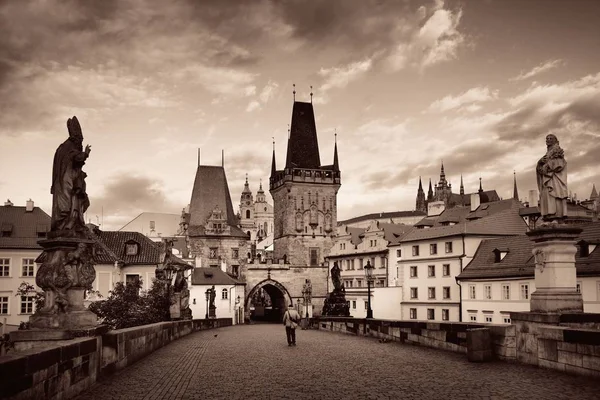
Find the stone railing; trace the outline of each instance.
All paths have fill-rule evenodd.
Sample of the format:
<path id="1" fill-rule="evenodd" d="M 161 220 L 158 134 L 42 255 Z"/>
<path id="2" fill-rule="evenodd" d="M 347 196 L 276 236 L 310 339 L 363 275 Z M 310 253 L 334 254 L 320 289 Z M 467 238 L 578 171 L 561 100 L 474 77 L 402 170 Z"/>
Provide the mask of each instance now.
<path id="1" fill-rule="evenodd" d="M 514 328 L 504 325 L 494 325 L 472 324 L 456 322 L 438 323 L 419 321 L 400 321 L 369 319 L 360 319 L 349 317 L 319 317 L 311 320 L 312 327 L 316 329 L 363 336 L 375 337 L 379 339 L 424 346 L 466 354 L 470 361 L 485 361 L 494 357 L 501 358 L 506 358 L 506 354 L 514 352 Z M 508 350 L 511 345 L 509 338 L 512 332 L 513 337 L 512 342 L 512 350 Z"/>
<path id="2" fill-rule="evenodd" d="M 99 376 L 111 374 L 121 369 L 173 341 L 192 332 L 233 325 L 230 318 L 165 322 L 118 330 L 110 331 L 99 336 L 62 340 L 53 345 L 17 352 L 12 351 L 0 358 L 0 399 L 57 398 L 69 399 L 76 396 L 94 384 Z"/>

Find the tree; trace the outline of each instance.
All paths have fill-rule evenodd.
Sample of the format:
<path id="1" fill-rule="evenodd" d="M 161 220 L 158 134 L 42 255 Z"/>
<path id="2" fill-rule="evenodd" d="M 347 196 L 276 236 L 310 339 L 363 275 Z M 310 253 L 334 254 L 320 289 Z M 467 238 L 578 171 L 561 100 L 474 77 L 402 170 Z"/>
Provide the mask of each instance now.
<path id="1" fill-rule="evenodd" d="M 147 292 L 140 292 L 142 288 L 142 280 L 133 283 L 125 284 L 121 282 L 117 282 L 107 299 L 94 302 L 88 308 L 100 318 L 104 324 L 108 325 L 113 329 L 119 329 L 165 321 L 169 320 L 169 312 L 170 300 L 167 294 L 167 290 L 164 283 L 155 279 L 153 281 L 151 289 Z"/>

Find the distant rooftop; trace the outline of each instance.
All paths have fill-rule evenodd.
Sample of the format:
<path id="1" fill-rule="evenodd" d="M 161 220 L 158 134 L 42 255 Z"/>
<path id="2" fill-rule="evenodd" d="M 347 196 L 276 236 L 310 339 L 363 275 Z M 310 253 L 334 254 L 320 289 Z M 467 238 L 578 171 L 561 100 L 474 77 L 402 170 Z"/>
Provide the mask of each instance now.
<path id="1" fill-rule="evenodd" d="M 426 216 L 426 213 L 421 211 L 395 211 L 391 212 L 387 212 L 373 213 L 351 218 L 343 221 L 338 221 L 337 226 L 345 225 L 360 222 L 372 220 L 377 220 L 398 218 L 409 217 L 413 217 Z"/>

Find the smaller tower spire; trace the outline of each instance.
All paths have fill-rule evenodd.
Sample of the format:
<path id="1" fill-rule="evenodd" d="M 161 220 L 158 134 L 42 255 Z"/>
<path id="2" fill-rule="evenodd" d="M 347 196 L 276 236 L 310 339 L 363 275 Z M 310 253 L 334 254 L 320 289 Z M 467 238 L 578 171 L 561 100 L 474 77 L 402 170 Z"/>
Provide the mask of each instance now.
<path id="1" fill-rule="evenodd" d="M 480 185 L 479 186 L 479 191 L 477 192 L 481 193 L 483 192 L 482 185 L 482 179 L 480 176 L 479 181 Z"/>
<path id="2" fill-rule="evenodd" d="M 593 184 L 593 188 L 591 193 L 590 196 L 590 200 L 594 200 L 598 198 L 598 194 L 596 189 L 595 184 Z"/>
<path id="3" fill-rule="evenodd" d="M 293 87 L 293 99 L 295 103 L 296 100 L 296 90 L 295 88 L 296 86 L 294 82 Z"/>
<path id="4" fill-rule="evenodd" d="M 275 150 L 275 140 L 273 136 L 273 147 L 272 158 L 271 173 L 271 177 L 274 177 L 276 173 L 276 169 Z"/>
<path id="5" fill-rule="evenodd" d="M 334 134 L 334 160 L 333 165 L 334 171 L 339 171 L 339 164 L 337 146 L 337 132 L 335 129 Z"/>
<path id="6" fill-rule="evenodd" d="M 463 196 L 464 196 L 464 192 L 463 177 L 461 173 L 460 191 L 460 195 Z"/>
<path id="7" fill-rule="evenodd" d="M 419 185 L 418 190 L 419 194 L 421 192 L 423 192 L 422 183 L 421 176 L 419 176 Z"/>
<path id="8" fill-rule="evenodd" d="M 311 85 L 310 87 L 311 91 L 310 93 L 311 103 L 312 105 L 313 95 L 313 86 Z"/>
<path id="9" fill-rule="evenodd" d="M 429 201 L 433 200 L 433 191 L 432 187 L 431 178 L 429 180 L 429 186 L 427 198 L 427 201 Z"/>
<path id="10" fill-rule="evenodd" d="M 513 195 L 513 199 L 518 200 L 519 200 L 519 198 L 517 186 L 516 175 L 516 171 L 513 171 L 514 177 L 514 182 Z"/>
<path id="11" fill-rule="evenodd" d="M 222 149 L 222 167 L 224 167 L 224 149 Z"/>
<path id="12" fill-rule="evenodd" d="M 441 171 L 440 175 L 441 179 L 443 177 L 445 177 L 445 173 L 444 169 L 443 160 L 441 162 Z"/>
<path id="13" fill-rule="evenodd" d="M 263 192 L 262 183 L 262 178 L 260 178 L 259 188 L 259 192 Z"/>

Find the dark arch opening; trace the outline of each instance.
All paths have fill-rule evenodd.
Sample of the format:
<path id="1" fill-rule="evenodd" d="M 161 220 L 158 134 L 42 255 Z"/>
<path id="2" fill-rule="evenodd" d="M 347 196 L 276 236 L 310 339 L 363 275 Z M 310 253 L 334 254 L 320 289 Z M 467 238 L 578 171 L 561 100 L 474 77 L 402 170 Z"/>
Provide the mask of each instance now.
<path id="1" fill-rule="evenodd" d="M 267 280 L 256 285 L 251 291 L 246 299 L 247 313 L 251 321 L 258 322 L 281 323 L 284 313 L 291 301 L 289 294 L 283 285 L 275 281 Z"/>

